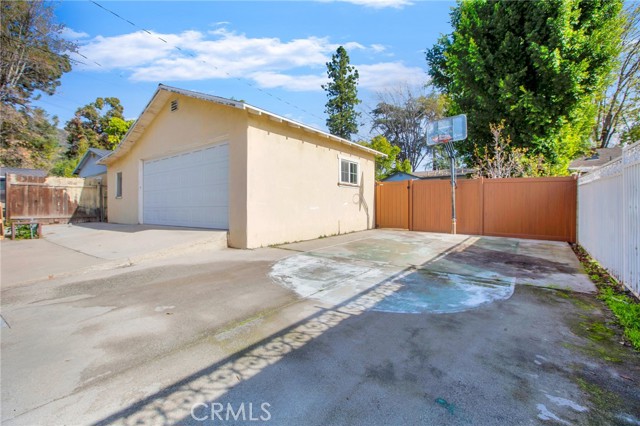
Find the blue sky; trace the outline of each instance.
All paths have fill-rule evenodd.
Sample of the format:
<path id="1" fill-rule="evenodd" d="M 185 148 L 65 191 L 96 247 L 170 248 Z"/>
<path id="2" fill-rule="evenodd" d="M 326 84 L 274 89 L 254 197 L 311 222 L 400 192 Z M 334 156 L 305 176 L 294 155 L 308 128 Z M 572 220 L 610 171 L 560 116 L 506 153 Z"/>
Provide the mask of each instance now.
<path id="1" fill-rule="evenodd" d="M 137 117 L 151 97 L 158 83 L 242 100 L 261 108 L 324 129 L 326 93 L 320 87 L 326 80 L 326 63 L 338 46 L 344 45 L 360 74 L 359 93 L 364 111 L 370 111 L 376 103 L 376 93 L 404 85 L 419 86 L 428 81 L 424 50 L 433 45 L 441 33 L 450 33 L 449 12 L 454 3 L 401 0 L 298 1 L 199 1 L 195 2 L 111 1 L 95 1 L 132 23 L 119 18 L 88 1 L 65 1 L 56 5 L 57 20 L 66 26 L 65 36 L 79 44 L 81 54 L 72 57 L 87 64 L 74 64 L 74 70 L 64 75 L 57 93 L 36 103 L 59 117 L 61 128 L 78 107 L 101 97 L 115 96 L 121 99 L 127 119 Z M 368 124 L 361 128 L 360 134 L 368 136 Z"/>

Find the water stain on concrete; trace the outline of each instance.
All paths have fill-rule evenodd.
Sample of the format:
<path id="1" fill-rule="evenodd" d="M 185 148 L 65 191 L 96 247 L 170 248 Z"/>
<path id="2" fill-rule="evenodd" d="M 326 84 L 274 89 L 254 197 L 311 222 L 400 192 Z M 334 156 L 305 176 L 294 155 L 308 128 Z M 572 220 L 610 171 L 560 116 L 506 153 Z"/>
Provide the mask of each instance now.
<path id="1" fill-rule="evenodd" d="M 367 366 L 365 370 L 365 376 L 385 384 L 390 384 L 396 382 L 396 375 L 394 366 L 390 360 L 386 360 L 386 361 L 379 365 Z"/>
<path id="2" fill-rule="evenodd" d="M 579 271 L 575 268 L 562 263 L 538 257 L 481 247 L 477 245 L 472 245 L 464 250 L 451 253 L 446 256 L 446 259 L 455 263 L 497 272 L 506 276 L 517 276 L 521 279 L 538 279 L 555 273 L 570 274 L 574 274 Z"/>
<path id="3" fill-rule="evenodd" d="M 514 292 L 514 283 L 507 283 L 448 273 L 439 273 L 421 269 L 398 279 L 402 286 L 400 290 L 390 295 L 373 308 L 373 310 L 383 312 L 410 313 L 448 313 L 461 312 L 500 300 L 508 299 Z"/>
<path id="4" fill-rule="evenodd" d="M 332 304 L 341 303 L 384 282 L 391 282 L 398 285 L 398 289 L 371 309 L 391 313 L 450 313 L 461 312 L 511 297 L 516 283 L 547 287 L 554 283 L 584 292 L 594 291 L 592 283 L 585 283 L 574 255 L 565 244 L 550 242 L 535 242 L 504 238 L 430 235 L 430 239 L 415 233 L 383 233 L 376 236 L 324 247 L 315 247 L 311 250 L 281 260 L 273 265 L 270 274 L 272 280 L 306 298 L 311 298 Z"/>
<path id="5" fill-rule="evenodd" d="M 561 424 L 570 424 L 570 423 L 562 419 L 549 410 L 544 404 L 537 404 L 536 408 L 538 409 L 539 413 L 537 417 L 541 420 L 546 421 L 554 421 Z"/>
<path id="6" fill-rule="evenodd" d="M 582 406 L 571 400 L 565 398 L 552 396 L 553 395 L 546 394 L 546 397 L 552 402 L 558 406 L 563 407 L 568 407 L 575 411 L 580 412 L 584 412 L 588 410 L 586 407 Z"/>

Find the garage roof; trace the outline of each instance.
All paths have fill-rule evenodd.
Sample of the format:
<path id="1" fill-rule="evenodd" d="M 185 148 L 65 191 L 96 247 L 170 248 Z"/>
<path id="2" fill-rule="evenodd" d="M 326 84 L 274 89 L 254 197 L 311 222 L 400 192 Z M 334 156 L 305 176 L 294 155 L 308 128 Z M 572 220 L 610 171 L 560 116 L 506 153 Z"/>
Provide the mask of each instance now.
<path id="1" fill-rule="evenodd" d="M 387 155 L 361 145 L 284 117 L 266 111 L 243 102 L 197 92 L 159 84 L 157 89 L 153 96 L 139 117 L 129 130 L 118 146 L 114 151 L 97 162 L 99 164 L 107 165 L 126 154 L 136 142 L 142 134 L 147 126 L 152 122 L 156 115 L 173 93 L 214 103 L 244 110 L 252 114 L 259 115 L 264 115 L 273 120 L 290 126 L 294 128 L 301 128 L 308 132 L 320 135 L 326 138 L 377 156 L 385 157 Z"/>

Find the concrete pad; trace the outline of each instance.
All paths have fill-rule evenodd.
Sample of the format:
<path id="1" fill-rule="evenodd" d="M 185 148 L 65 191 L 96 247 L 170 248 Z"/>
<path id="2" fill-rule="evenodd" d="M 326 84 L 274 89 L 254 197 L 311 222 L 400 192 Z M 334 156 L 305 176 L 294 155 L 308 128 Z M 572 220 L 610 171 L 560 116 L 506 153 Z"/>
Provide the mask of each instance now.
<path id="1" fill-rule="evenodd" d="M 1 290 L 2 316 L 12 328 L 1 328 L 2 424 L 14 425 L 55 424 L 201 424 L 191 414 L 203 415 L 212 404 L 256 404 L 268 403 L 272 424 L 543 424 L 548 421 L 576 424 L 634 424 L 639 416 L 630 409 L 638 404 L 636 383 L 640 382 L 640 357 L 621 346 L 615 333 L 590 336 L 608 316 L 600 303 L 589 294 L 562 292 L 523 284 L 548 284 L 548 277 L 581 277 L 568 246 L 520 240 L 376 230 L 273 248 L 250 250 L 214 249 L 206 245 L 172 256 L 155 257 L 114 269 L 91 269 L 80 275 L 62 276 Z"/>
<path id="2" fill-rule="evenodd" d="M 584 271 L 573 251 L 567 243 L 548 241 L 520 240 L 518 250 L 520 255 L 535 260 L 525 274 L 519 275 L 519 283 L 543 287 L 590 293 L 596 293 L 596 287 Z"/>
<path id="3" fill-rule="evenodd" d="M 144 257 L 155 256 L 161 256 L 197 245 L 211 245 L 221 248 L 227 247 L 226 240 L 227 231 L 145 225 L 123 225 L 107 223 L 83 223 L 77 224 L 44 226 L 44 238 L 54 244 L 92 256 L 102 259 L 111 260 L 129 259 L 134 260 Z"/>
<path id="4" fill-rule="evenodd" d="M 0 285 L 2 289 L 37 280 L 53 278 L 59 275 L 82 270 L 102 264 L 105 260 L 58 245 L 44 239 L 38 240 L 0 240 Z"/>
<path id="5" fill-rule="evenodd" d="M 580 332 L 580 317 L 586 314 L 600 322 L 606 317 L 600 305 L 588 295 L 576 293 L 574 300 L 556 291 L 529 286 L 518 287 L 513 297 L 478 309 L 449 315 L 423 314 L 394 314 L 368 309 L 394 290 L 387 283 L 337 306 L 312 306 L 304 301 L 258 319 L 249 326 L 242 325 L 211 337 L 208 343 L 204 342 L 140 367 L 137 379 L 115 376 L 103 383 L 103 393 L 98 393 L 95 386 L 83 390 L 84 399 L 72 394 L 6 422 L 10 425 L 25 424 L 46 416 L 55 423 L 90 423 L 98 425 L 163 424 L 196 425 L 226 423 L 236 424 L 259 423 L 249 420 L 249 404 L 253 404 L 256 417 L 265 402 L 272 423 L 280 425 L 373 424 L 470 424 L 491 425 L 514 424 L 636 424 L 637 382 L 640 378 L 640 354 L 620 348 L 612 337 L 594 342 Z M 232 406 L 236 412 L 243 403 L 246 410 L 238 420 L 210 421 L 211 408 Z M 233 341 L 234 354 L 225 358 L 217 348 L 222 341 Z M 105 396 L 105 388 L 120 394 L 120 407 Z M 617 358 L 611 363 L 597 355 L 601 350 Z M 186 364 L 192 374 L 175 375 Z M 165 367 L 178 379 L 172 383 Z"/>
<path id="6" fill-rule="evenodd" d="M 147 363 L 204 340 L 228 326 L 265 313 L 298 300 L 295 294 L 263 279 L 271 264 L 287 253 L 280 250 L 266 249 L 258 252 L 227 249 L 215 249 L 200 257 L 189 254 L 179 259 L 161 259 L 153 263 L 50 280 L 4 289 L 2 293 L 2 315 L 12 328 L 2 328 L 1 351 L 3 421 L 19 417 L 40 406 L 74 394 L 81 390 L 122 374 L 128 374 Z M 208 263 L 195 263 L 194 258 L 201 262 L 204 256 L 209 258 Z M 76 419 L 68 418 L 63 423 L 77 423 Z M 225 356 L 228 351 L 218 348 Z"/>
<path id="7" fill-rule="evenodd" d="M 514 285 L 531 285 L 585 292 L 595 292 L 595 287 L 582 271 L 576 257 L 568 244 L 534 240 L 382 230 L 375 230 L 341 239 L 325 239 L 282 246 L 284 249 L 303 252 L 279 262 L 272 267 L 271 278 L 295 291 L 302 297 L 310 297 L 328 303 L 340 303 L 377 284 L 375 277 L 397 275 L 395 280 L 404 286 L 404 290 L 386 300 L 385 310 L 413 312 L 431 308 L 431 312 L 454 312 L 464 308 L 469 309 L 512 296 Z"/>
<path id="8" fill-rule="evenodd" d="M 3 240 L 0 244 L 2 260 L 2 287 L 4 288 L 38 280 L 82 273 L 95 268 L 109 269 L 146 261 L 199 252 L 205 249 L 218 249 L 226 247 L 226 231 L 140 225 L 122 225 L 103 223 L 85 223 L 87 224 L 45 225 L 43 238 L 38 240 Z"/>
<path id="9" fill-rule="evenodd" d="M 229 403 L 237 410 L 239 404 L 252 402 L 255 408 L 267 402 L 272 423 L 280 425 L 373 424 L 482 425 L 569 424 L 636 424 L 638 420 L 636 380 L 640 375 L 638 354 L 628 350 L 616 363 L 608 363 L 571 348 L 590 346 L 589 339 L 573 333 L 573 316 L 581 313 L 574 303 L 547 290 L 522 285 L 511 299 L 488 305 L 481 309 L 449 315 L 415 315 L 391 314 L 368 310 L 351 311 L 342 306 L 322 312 L 240 353 L 231 364 L 220 364 L 180 383 L 159 398 L 150 398 L 130 411 L 123 410 L 107 418 L 109 424 L 128 424 L 134 419 L 150 425 L 167 418 L 171 424 L 196 425 L 218 404 L 226 407 Z M 603 312 L 590 304 L 589 314 L 602 320 Z M 242 380 L 218 380 L 232 375 L 230 371 L 236 372 Z M 588 301 L 590 296 L 576 295 L 580 302 Z M 280 342 L 284 339 L 291 343 L 283 350 Z M 198 401 L 195 412 L 191 412 L 194 400 Z M 268 348 L 279 348 L 276 354 Z M 244 367 L 249 359 L 251 368 Z"/>

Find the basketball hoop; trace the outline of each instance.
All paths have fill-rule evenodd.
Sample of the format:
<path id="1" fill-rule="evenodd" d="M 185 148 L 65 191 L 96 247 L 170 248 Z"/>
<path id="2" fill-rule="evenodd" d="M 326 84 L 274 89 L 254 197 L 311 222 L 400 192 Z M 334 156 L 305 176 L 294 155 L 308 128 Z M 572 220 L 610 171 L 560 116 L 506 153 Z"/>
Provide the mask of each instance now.
<path id="1" fill-rule="evenodd" d="M 457 116 L 444 118 L 440 120 L 427 123 L 427 145 L 445 144 L 466 139 L 467 135 L 467 130 L 466 115 L 462 114 Z"/>
<path id="2" fill-rule="evenodd" d="M 451 141 L 453 138 L 451 135 L 447 134 L 441 134 L 433 137 L 432 138 L 433 143 L 436 144 L 445 144 Z"/>

